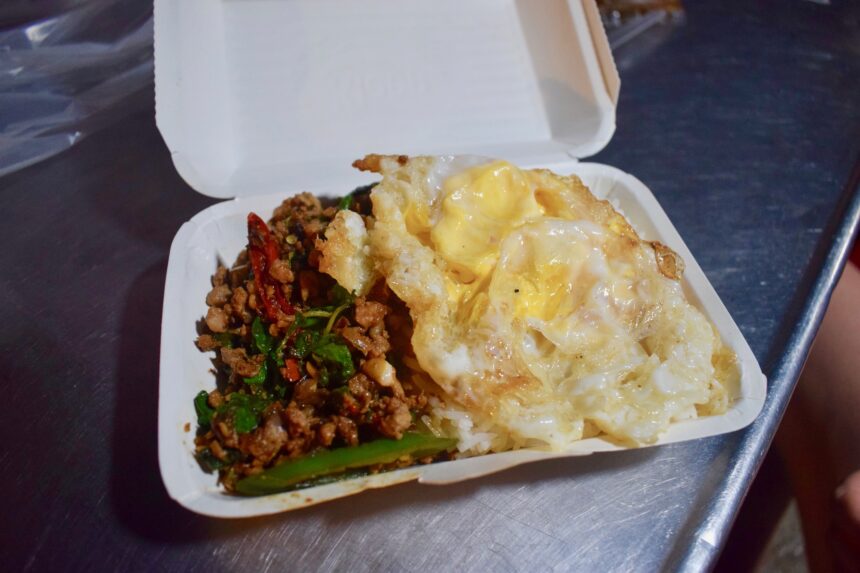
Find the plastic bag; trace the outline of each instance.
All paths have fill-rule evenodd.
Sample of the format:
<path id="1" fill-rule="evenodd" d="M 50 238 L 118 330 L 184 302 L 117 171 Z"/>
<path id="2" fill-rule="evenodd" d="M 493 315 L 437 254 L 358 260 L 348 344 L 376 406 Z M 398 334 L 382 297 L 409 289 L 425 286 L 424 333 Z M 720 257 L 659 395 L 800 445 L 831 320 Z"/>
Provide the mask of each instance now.
<path id="1" fill-rule="evenodd" d="M 151 104 L 153 69 L 152 34 L 152 5 L 148 2 L 116 0 L 67 0 L 53 3 L 46 17 L 44 3 L 33 13 L 32 3 L 14 2 L 0 6 L 0 22 L 12 26 L 0 31 L 0 176 L 47 158 L 72 146 L 86 135 L 118 118 Z M 21 21 L 34 15 L 42 16 L 38 21 Z"/>

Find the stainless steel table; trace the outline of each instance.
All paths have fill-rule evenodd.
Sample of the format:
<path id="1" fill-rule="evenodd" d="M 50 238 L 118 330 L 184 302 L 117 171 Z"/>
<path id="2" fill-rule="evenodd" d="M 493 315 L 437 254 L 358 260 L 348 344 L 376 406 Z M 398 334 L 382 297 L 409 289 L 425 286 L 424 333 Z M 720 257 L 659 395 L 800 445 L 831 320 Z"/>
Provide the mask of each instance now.
<path id="1" fill-rule="evenodd" d="M 749 484 L 766 451 L 794 385 L 860 215 L 854 159 L 860 152 L 860 10 L 857 5 L 836 7 L 796 0 L 792 2 L 688 2 L 688 20 L 645 55 L 618 54 L 623 80 L 617 135 L 596 159 L 635 173 L 655 192 L 749 340 L 770 380 L 768 402 L 752 427 L 730 435 L 658 448 L 540 463 L 447 488 L 407 484 L 287 514 L 233 522 L 208 519 L 186 512 L 167 497 L 159 476 L 156 457 L 157 369 L 162 291 L 169 243 L 181 223 L 212 202 L 189 189 L 178 177 L 147 109 L 96 135 L 61 156 L 1 179 L 0 371 L 3 405 L 0 414 L 3 506 L 0 515 L 0 570 L 384 570 L 434 571 L 439 570 L 699 570 L 712 566 Z"/>

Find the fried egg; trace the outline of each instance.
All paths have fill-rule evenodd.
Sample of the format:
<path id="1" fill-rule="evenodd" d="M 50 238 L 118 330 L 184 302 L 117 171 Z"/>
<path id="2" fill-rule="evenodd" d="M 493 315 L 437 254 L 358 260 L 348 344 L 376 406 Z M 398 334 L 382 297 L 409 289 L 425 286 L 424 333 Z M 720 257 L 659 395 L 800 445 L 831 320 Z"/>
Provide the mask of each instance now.
<path id="1" fill-rule="evenodd" d="M 381 276 L 409 309 L 414 325 L 412 344 L 419 367 L 431 378 L 435 391 L 433 416 L 424 422 L 440 431 L 459 435 L 461 452 L 474 454 L 528 446 L 562 450 L 576 440 L 600 434 L 627 444 L 652 444 L 673 421 L 723 412 L 729 403 L 726 389 L 738 380 L 734 354 L 723 344 L 714 326 L 685 296 L 680 281 L 684 263 L 669 247 L 640 239 L 626 219 L 607 202 L 596 199 L 578 177 L 557 175 L 545 170 L 524 170 L 504 161 L 475 157 L 438 157 L 368 156 L 355 165 L 383 176 L 372 192 L 373 218 L 366 226 L 358 214 L 342 210 L 327 232 L 321 267 L 347 288 L 362 294 Z"/>

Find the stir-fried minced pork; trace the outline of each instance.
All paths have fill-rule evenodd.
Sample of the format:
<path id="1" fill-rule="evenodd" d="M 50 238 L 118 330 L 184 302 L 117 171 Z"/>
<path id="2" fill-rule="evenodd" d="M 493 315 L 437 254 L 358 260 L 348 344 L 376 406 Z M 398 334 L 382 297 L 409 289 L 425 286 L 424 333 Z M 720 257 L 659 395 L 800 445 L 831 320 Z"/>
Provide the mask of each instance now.
<path id="1" fill-rule="evenodd" d="M 380 279 L 362 297 L 346 291 L 329 275 L 320 271 L 321 252 L 327 227 L 341 208 L 348 208 L 363 219 L 369 218 L 369 201 L 359 193 L 339 206 L 323 206 L 314 195 L 303 193 L 283 202 L 266 224 L 252 213 L 249 217 L 249 243 L 231 268 L 218 267 L 205 303 L 209 306 L 196 344 L 203 351 L 215 351 L 213 362 L 219 375 L 218 389 L 198 394 L 195 404 L 199 419 L 196 453 L 198 461 L 208 471 L 218 470 L 221 483 L 232 492 L 238 480 L 289 459 L 297 458 L 322 449 L 350 446 L 381 438 L 401 438 L 428 410 L 428 400 L 420 385 L 412 382 L 417 365 L 409 342 L 413 328 L 406 307 Z"/>

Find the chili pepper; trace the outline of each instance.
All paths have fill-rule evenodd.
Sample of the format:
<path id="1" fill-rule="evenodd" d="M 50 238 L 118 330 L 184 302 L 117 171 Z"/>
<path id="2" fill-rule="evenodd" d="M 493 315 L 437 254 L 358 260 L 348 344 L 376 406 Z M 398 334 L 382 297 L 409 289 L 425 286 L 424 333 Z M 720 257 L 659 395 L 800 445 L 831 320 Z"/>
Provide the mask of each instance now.
<path id="1" fill-rule="evenodd" d="M 453 449 L 458 441 L 452 438 L 440 438 L 428 433 L 408 432 L 400 440 L 380 439 L 355 446 L 323 451 L 283 463 L 258 474 L 239 480 L 236 485 L 236 492 L 247 495 L 265 495 L 289 489 L 302 482 L 343 472 L 352 469 L 393 462 L 406 455 L 417 459 Z"/>
<path id="2" fill-rule="evenodd" d="M 252 212 L 247 217 L 248 224 L 249 244 L 256 248 L 262 249 L 269 264 L 273 263 L 278 257 L 278 251 L 277 246 L 266 223 L 257 215 Z"/>
<path id="3" fill-rule="evenodd" d="M 278 322 L 279 312 L 290 315 L 295 311 L 285 298 L 277 282 L 270 276 L 269 271 L 271 267 L 278 258 L 278 247 L 266 223 L 254 213 L 249 213 L 247 220 L 249 245 L 248 253 L 257 286 L 259 296 L 262 301 L 266 316 L 273 324 Z"/>
<path id="4" fill-rule="evenodd" d="M 285 371 L 287 380 L 291 382 L 297 382 L 301 377 L 298 360 L 294 358 L 289 358 L 285 360 Z"/>

